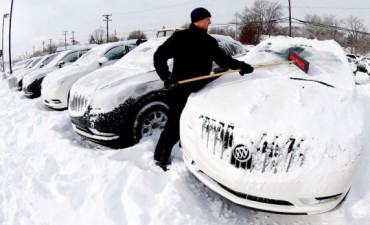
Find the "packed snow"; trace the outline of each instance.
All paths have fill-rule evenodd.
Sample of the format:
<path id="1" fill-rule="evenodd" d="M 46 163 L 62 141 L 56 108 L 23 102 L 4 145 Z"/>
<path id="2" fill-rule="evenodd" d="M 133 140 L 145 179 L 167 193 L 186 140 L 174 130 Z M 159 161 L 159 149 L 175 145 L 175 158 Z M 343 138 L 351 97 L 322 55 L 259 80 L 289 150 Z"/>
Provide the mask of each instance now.
<path id="1" fill-rule="evenodd" d="M 328 213 L 304 216 L 272 214 L 238 206 L 224 199 L 207 188 L 189 173 L 183 162 L 180 149 L 174 147 L 171 169 L 165 173 L 152 162 L 155 138 L 149 138 L 130 148 L 115 150 L 106 149 L 89 143 L 80 138 L 72 129 L 67 111 L 52 111 L 45 108 L 40 98 L 30 100 L 24 97 L 23 93 L 8 89 L 4 80 L 0 80 L 0 100 L 2 104 L 0 111 L 1 128 L 0 135 L 0 224 L 8 225 L 23 224 L 51 224 L 55 225 L 76 224 L 200 224 L 333 224 L 369 224 L 370 220 L 370 177 L 369 154 L 365 155 L 365 162 L 346 199 L 339 207 Z M 370 113 L 370 85 L 357 86 L 363 98 L 367 113 Z M 370 147 L 370 140 L 367 136 L 366 150 Z M 370 134 L 369 123 L 367 120 L 367 133 Z"/>
<path id="2" fill-rule="evenodd" d="M 346 199 L 340 206 L 329 212 L 315 215 L 284 215 L 265 212 L 238 206 L 210 190 L 190 173 L 183 162 L 181 149 L 177 146 L 173 148 L 170 170 L 166 172 L 154 165 L 153 154 L 158 134 L 142 140 L 138 145 L 124 149 L 112 150 L 86 141 L 76 134 L 72 128 L 68 111 L 55 111 L 45 108 L 40 98 L 34 99 L 26 99 L 23 93 L 8 88 L 5 80 L 0 80 L 0 100 L 2 104 L 0 111 L 0 224 L 8 225 L 25 224 L 29 225 L 38 224 L 95 224 L 99 225 L 122 224 L 156 224 L 273 224 L 331 224 L 335 225 L 352 224 L 370 224 L 370 167 L 367 162 L 370 158 L 366 151 L 370 146 L 370 122 L 366 117 L 365 126 L 366 139 L 364 161 L 358 174 Z M 356 86 L 367 114 L 370 113 L 370 84 Z"/>

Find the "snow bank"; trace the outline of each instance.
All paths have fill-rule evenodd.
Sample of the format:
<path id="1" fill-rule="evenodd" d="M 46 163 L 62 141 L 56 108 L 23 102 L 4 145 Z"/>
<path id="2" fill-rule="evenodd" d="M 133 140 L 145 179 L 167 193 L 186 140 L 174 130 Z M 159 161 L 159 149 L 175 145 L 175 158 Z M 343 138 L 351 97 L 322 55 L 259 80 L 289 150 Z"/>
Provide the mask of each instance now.
<path id="1" fill-rule="evenodd" d="M 165 173 L 154 165 L 152 159 L 156 139 L 147 139 L 130 148 L 115 150 L 105 149 L 86 142 L 76 135 L 72 129 L 67 111 L 52 111 L 45 109 L 40 99 L 29 100 L 23 97 L 23 93 L 8 90 L 4 80 L 0 80 L 0 99 L 2 103 L 0 114 L 0 224 L 8 225 L 25 224 L 29 225 L 38 224 L 68 225 L 75 224 L 136 224 L 248 224 L 370 224 L 370 182 L 368 178 L 370 174 L 370 166 L 365 162 L 345 202 L 338 208 L 331 212 L 312 216 L 298 216 L 271 214 L 240 207 L 230 203 L 208 189 L 188 172 L 181 158 L 181 151 L 176 146 L 173 152 L 171 170 Z M 370 86 L 361 86 L 359 88 L 366 104 L 367 112 L 370 112 Z M 370 161 L 368 154 L 365 161 Z"/>

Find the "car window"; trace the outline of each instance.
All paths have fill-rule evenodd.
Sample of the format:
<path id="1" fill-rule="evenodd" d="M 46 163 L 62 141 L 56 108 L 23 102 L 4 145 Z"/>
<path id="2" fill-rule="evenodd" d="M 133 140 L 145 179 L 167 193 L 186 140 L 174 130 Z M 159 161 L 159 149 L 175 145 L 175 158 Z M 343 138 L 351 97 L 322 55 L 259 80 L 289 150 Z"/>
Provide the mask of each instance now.
<path id="1" fill-rule="evenodd" d="M 245 53 L 246 55 L 246 52 L 244 48 L 242 46 L 232 42 L 229 42 L 224 44 L 228 45 L 227 46 L 231 55 L 231 56 L 235 57 L 244 55 Z"/>
<path id="2" fill-rule="evenodd" d="M 63 61 L 66 63 L 73 62 L 77 60 L 78 58 L 78 52 L 76 51 L 77 52 L 72 52 L 65 56 L 62 60 Z"/>
<path id="3" fill-rule="evenodd" d="M 36 65 L 41 59 L 42 58 L 39 58 L 35 60 L 30 64 L 29 68 L 30 66 L 30 68 Z"/>
<path id="4" fill-rule="evenodd" d="M 126 46 L 117 46 L 115 47 L 114 47 L 106 52 L 104 55 L 108 60 L 108 61 L 112 60 L 116 60 L 122 58 L 124 54 L 128 53 L 125 51 L 127 51 L 125 47 Z"/>
<path id="5" fill-rule="evenodd" d="M 43 61 L 43 65 L 46 65 L 51 61 L 58 55 L 56 54 L 52 54 L 54 55 L 51 55 Z"/>
<path id="6" fill-rule="evenodd" d="M 230 55 L 230 54 L 227 48 L 224 43 L 220 42 L 218 42 L 218 44 L 222 52 L 228 55 Z"/>
<path id="7" fill-rule="evenodd" d="M 80 57 L 89 51 L 89 49 L 83 49 L 85 50 L 81 50 L 79 53 L 79 57 Z"/>

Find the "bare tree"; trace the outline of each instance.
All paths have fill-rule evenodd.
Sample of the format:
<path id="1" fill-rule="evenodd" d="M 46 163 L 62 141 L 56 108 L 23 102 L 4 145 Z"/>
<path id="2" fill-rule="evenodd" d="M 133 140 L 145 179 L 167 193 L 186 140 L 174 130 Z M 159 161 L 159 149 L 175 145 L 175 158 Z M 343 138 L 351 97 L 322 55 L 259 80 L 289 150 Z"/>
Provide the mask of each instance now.
<path id="1" fill-rule="evenodd" d="M 363 34 L 363 32 L 367 32 L 364 24 L 362 20 L 356 17 L 352 16 L 350 16 L 345 22 L 346 26 L 349 30 L 348 39 L 348 44 L 351 48 L 351 52 L 356 54 L 359 53 L 363 54 L 363 51 L 369 52 L 369 49 L 363 49 L 363 45 L 367 43 L 368 37 Z"/>
<path id="2" fill-rule="evenodd" d="M 210 28 L 209 31 L 210 34 L 218 34 L 232 37 L 233 39 L 235 36 L 235 30 L 229 27 L 218 27 L 213 28 Z"/>
<path id="3" fill-rule="evenodd" d="M 143 31 L 139 30 L 134 30 L 136 31 L 133 31 L 128 35 L 127 40 L 134 39 L 147 39 L 147 37 Z"/>
<path id="4" fill-rule="evenodd" d="M 343 26 L 341 21 L 336 19 L 335 15 L 324 16 L 322 17 L 318 15 L 312 14 L 306 14 L 305 19 L 306 23 L 302 29 L 302 31 L 301 35 L 304 37 L 313 39 L 324 40 L 332 39 L 336 41 L 341 45 L 345 44 L 345 32 L 341 30 L 341 26 Z"/>
<path id="5" fill-rule="evenodd" d="M 99 28 L 94 31 L 94 32 L 89 35 L 89 43 L 92 44 L 100 44 L 104 43 L 105 31 L 103 28 Z"/>
<path id="6" fill-rule="evenodd" d="M 261 34 L 260 33 L 261 28 L 260 28 L 258 24 L 250 23 L 248 23 L 243 26 L 241 31 L 240 34 L 239 41 L 244 44 L 257 45 L 260 41 Z"/>
<path id="7" fill-rule="evenodd" d="M 246 34 L 250 35 L 251 31 L 255 32 L 259 39 L 259 37 L 264 34 L 267 35 L 273 34 L 277 26 L 275 22 L 283 15 L 282 10 L 282 6 L 280 3 L 267 0 L 256 0 L 253 5 L 249 10 L 248 6 L 243 12 L 240 17 L 242 25 L 241 28 L 241 35 Z M 244 37 L 240 36 L 240 39 L 248 39 L 248 37 Z"/>

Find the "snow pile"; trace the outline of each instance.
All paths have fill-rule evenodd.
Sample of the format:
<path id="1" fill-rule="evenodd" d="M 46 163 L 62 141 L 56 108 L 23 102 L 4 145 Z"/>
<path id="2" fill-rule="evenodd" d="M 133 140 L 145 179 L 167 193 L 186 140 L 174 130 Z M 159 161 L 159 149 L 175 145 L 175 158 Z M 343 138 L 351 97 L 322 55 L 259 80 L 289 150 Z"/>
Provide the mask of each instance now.
<path id="1" fill-rule="evenodd" d="M 340 207 L 329 213 L 310 216 L 297 216 L 272 214 L 239 207 L 225 200 L 211 191 L 189 174 L 181 158 L 181 153 L 178 148 L 174 148 L 171 170 L 165 173 L 154 165 L 152 159 L 155 144 L 152 139 L 146 139 L 134 147 L 117 150 L 101 149 L 82 140 L 72 130 L 67 111 L 50 111 L 44 108 L 40 99 L 29 100 L 24 98 L 22 93 L 12 91 L 6 88 L 5 81 L 0 80 L 0 100 L 2 104 L 0 111 L 1 126 L 0 133 L 0 223 L 5 225 L 16 224 L 108 224 L 280 224 L 368 224 L 370 220 L 370 181 L 366 178 L 370 177 L 370 167 L 365 163 L 346 200 Z M 359 86 L 367 108 L 367 112 L 370 113 L 370 86 Z M 370 160 L 367 154 L 365 160 Z"/>

